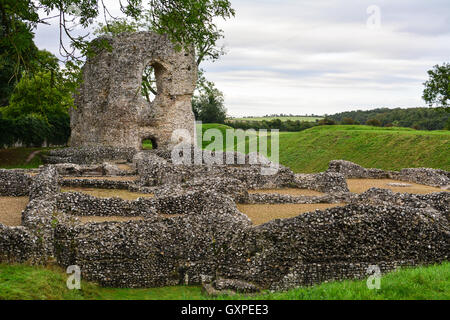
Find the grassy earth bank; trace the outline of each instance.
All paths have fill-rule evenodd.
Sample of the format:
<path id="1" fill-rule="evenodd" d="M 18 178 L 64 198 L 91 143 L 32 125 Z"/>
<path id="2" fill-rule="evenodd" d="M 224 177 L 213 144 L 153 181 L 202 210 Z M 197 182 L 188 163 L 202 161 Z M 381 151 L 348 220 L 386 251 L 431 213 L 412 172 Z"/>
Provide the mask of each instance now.
<path id="1" fill-rule="evenodd" d="M 381 279 L 381 290 L 368 290 L 365 280 L 350 280 L 326 283 L 310 287 L 303 287 L 284 292 L 272 293 L 268 292 L 255 296 L 245 296 L 241 295 L 229 297 L 225 296 L 217 299 L 274 300 L 338 300 L 347 299 L 351 300 L 416 299 L 429 299 L 450 300 L 450 262 L 446 262 L 439 265 L 411 268 L 406 268 L 384 275 Z M 41 267 L 22 265 L 10 265 L 0 264 L 0 299 L 42 299 L 61 300 L 65 299 L 78 300 L 115 300 L 125 299 L 148 300 L 200 300 L 209 298 L 202 295 L 200 287 L 194 286 L 183 286 L 142 289 L 103 288 L 94 283 L 82 281 L 81 290 L 68 290 L 66 286 L 67 276 L 59 267 Z"/>

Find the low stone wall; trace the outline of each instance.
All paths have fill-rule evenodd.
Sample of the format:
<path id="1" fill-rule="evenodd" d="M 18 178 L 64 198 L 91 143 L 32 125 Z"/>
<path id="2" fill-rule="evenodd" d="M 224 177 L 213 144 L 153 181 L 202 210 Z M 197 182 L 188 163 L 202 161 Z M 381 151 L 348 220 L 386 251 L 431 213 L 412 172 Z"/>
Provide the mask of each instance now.
<path id="1" fill-rule="evenodd" d="M 60 182 L 61 186 L 68 187 L 72 187 L 95 188 L 110 189 L 131 190 L 135 190 L 139 188 L 139 187 L 135 185 L 135 181 L 131 180 L 119 180 L 97 179 L 75 179 L 61 179 Z"/>
<path id="2" fill-rule="evenodd" d="M 156 214 L 156 204 L 154 199 L 140 198 L 135 201 L 129 201 L 118 198 L 99 198 L 85 194 L 76 192 L 66 192 L 55 195 L 56 205 L 56 209 L 60 212 L 76 216 L 118 216 L 131 217 L 140 216 L 144 217 L 151 216 Z"/>
<path id="3" fill-rule="evenodd" d="M 422 209 L 430 214 L 435 213 L 440 213 L 433 219 L 439 219 L 441 216 L 450 219 L 450 192 L 442 192 L 427 194 L 394 193 L 393 191 L 385 189 L 372 188 L 361 194 L 352 196 L 349 202 L 356 203 L 369 203 L 379 205 L 388 206 L 392 204 L 399 206 L 410 208 L 415 208 Z"/>
<path id="4" fill-rule="evenodd" d="M 4 169 L 0 169 L 0 196 L 28 196 L 29 192 L 29 188 L 31 181 L 31 176 L 27 175 L 25 170 L 16 169 L 12 170 Z"/>
<path id="5" fill-rule="evenodd" d="M 289 204 L 287 203 L 296 204 L 304 204 L 327 203 L 338 203 L 349 202 L 352 197 L 350 194 L 330 194 L 322 196 L 297 196 L 281 194 L 265 193 L 256 193 L 254 194 L 249 194 L 248 200 L 240 203 L 259 204 Z"/>
<path id="6" fill-rule="evenodd" d="M 115 164 L 106 162 L 101 164 L 85 165 L 81 165 L 70 163 L 62 163 L 54 164 L 54 166 L 60 175 L 65 176 L 86 176 L 90 177 L 95 176 L 107 176 L 111 175 L 118 176 L 123 176 L 132 175 L 136 173 L 132 170 L 130 171 L 122 170 Z"/>
<path id="7" fill-rule="evenodd" d="M 31 200 L 41 198 L 46 198 L 50 196 L 54 195 L 60 192 L 59 179 L 59 175 L 56 169 L 52 166 L 44 167 L 40 173 L 32 178 L 31 182 L 29 195 Z"/>
<path id="8" fill-rule="evenodd" d="M 397 176 L 399 180 L 416 183 L 423 184 L 435 187 L 450 187 L 450 172 L 445 171 L 427 168 L 410 168 L 406 169 L 402 169 L 400 172 L 393 174 L 393 178 Z"/>
<path id="9" fill-rule="evenodd" d="M 79 265 L 87 278 L 108 286 L 130 287 L 163 286 L 183 283 L 198 284 L 205 278 L 219 278 L 240 279 L 255 284 L 262 288 L 287 289 L 300 285 L 308 285 L 326 280 L 362 277 L 366 266 L 375 264 L 388 271 L 398 265 L 412 265 L 431 263 L 447 260 L 450 250 L 450 232 L 447 220 L 438 219 L 421 209 L 365 205 L 352 205 L 309 213 L 290 219 L 273 221 L 254 228 L 247 219 L 230 205 L 228 210 L 216 211 L 211 202 L 210 207 L 201 214 L 193 212 L 170 218 L 155 217 L 141 221 L 79 225 L 69 227 L 59 224 L 56 229 L 55 252 L 58 262 L 65 266 L 73 264 Z"/>
<path id="10" fill-rule="evenodd" d="M 40 239 L 27 228 L 22 226 L 15 227 L 11 227 L 0 224 L 0 262 L 5 263 L 33 263 L 40 260 L 41 247 L 40 244 Z"/>
<path id="11" fill-rule="evenodd" d="M 137 154 L 134 159 L 140 179 L 139 184 L 143 186 L 172 185 L 181 184 L 192 180 L 225 179 L 230 178 L 238 180 L 248 189 L 282 187 L 295 185 L 293 172 L 290 169 L 280 165 L 274 172 L 274 174 L 265 174 L 270 170 L 269 163 L 265 162 L 263 164 L 253 165 L 248 164 L 252 156 L 236 153 L 218 153 L 219 157 L 226 159 L 226 155 L 229 154 L 236 162 L 241 156 L 245 164 L 227 165 L 197 165 L 173 164 L 170 159 L 165 159 L 159 155 L 167 157 L 170 155 L 161 152 L 145 152 Z M 199 152 L 203 154 L 203 160 L 205 157 L 204 152 L 193 150 L 192 153 Z"/>
<path id="12" fill-rule="evenodd" d="M 198 193 L 211 193 L 230 196 L 236 202 L 248 202 L 249 195 L 246 186 L 239 180 L 225 177 L 223 178 L 218 178 L 212 177 L 207 179 L 193 179 L 181 184 L 175 185 L 165 185 L 159 186 L 153 189 L 154 194 L 158 197 L 172 196 L 175 194 L 182 194 L 194 190 Z"/>
<path id="13" fill-rule="evenodd" d="M 450 232 L 448 222 L 434 220 L 433 216 L 420 209 L 390 206 L 348 205 L 344 207 L 338 207 L 319 212 L 307 213 L 291 219 L 273 221 L 247 230 L 241 238 L 234 240 L 232 248 L 220 263 L 221 273 L 226 278 L 239 274 L 241 279 L 258 284 L 262 287 L 279 288 L 282 283 L 284 289 L 299 285 L 311 284 L 313 279 L 339 279 L 342 273 L 331 266 L 336 264 L 347 265 L 348 270 L 353 263 L 368 263 L 376 265 L 383 262 L 410 261 L 415 264 L 436 262 L 447 260 L 450 252 Z M 317 275 L 311 274 L 306 282 L 301 282 L 301 278 L 292 283 L 286 283 L 286 278 L 301 266 L 311 264 L 329 265 L 329 268 L 322 269 L 324 273 Z"/>
<path id="14" fill-rule="evenodd" d="M 382 271 L 390 271 L 398 266 L 436 263 L 448 260 L 450 252 L 450 226 L 449 221 L 450 193 L 444 192 L 425 195 L 398 194 L 388 190 L 372 189 L 359 195 L 346 192 L 336 192 L 320 197 L 297 197 L 282 195 L 248 194 L 246 190 L 255 181 L 258 186 L 267 181 L 259 176 L 239 179 L 227 175 L 232 172 L 255 172 L 261 168 L 241 167 L 217 170 L 223 173 L 211 181 L 209 175 L 194 178 L 182 183 L 154 187 L 155 198 L 141 198 L 132 202 L 116 198 L 102 199 L 79 193 L 61 193 L 58 184 L 60 179 L 56 168 L 49 166 L 40 168 L 40 173 L 32 178 L 29 191 L 31 201 L 23 213 L 21 227 L 8 227 L 0 225 L 0 261 L 42 263 L 53 257 L 60 266 L 79 265 L 84 279 L 96 281 L 105 286 L 124 287 L 148 287 L 174 285 L 183 283 L 196 284 L 217 279 L 238 279 L 264 289 L 284 290 L 301 285 L 309 285 L 325 281 L 364 277 L 368 265 L 378 265 Z M 350 204 L 321 211 L 306 213 L 290 219 L 276 220 L 254 227 L 248 217 L 237 210 L 235 201 L 251 201 L 284 201 L 292 203 L 346 202 Z M 330 190 L 335 180 L 338 190 L 345 190 L 344 175 L 329 172 L 305 177 L 297 176 L 295 182 L 303 187 Z M 81 223 L 77 216 L 142 216 L 144 220 L 123 222 Z M 282 171 L 281 175 L 270 180 L 276 186 L 283 186 L 293 178 L 290 171 Z"/>
<path id="15" fill-rule="evenodd" d="M 86 165 L 102 163 L 106 161 L 119 160 L 126 160 L 131 162 L 137 151 L 133 148 L 100 147 L 93 147 L 75 148 L 75 147 L 52 150 L 49 153 L 44 159 L 47 164 L 52 164 L 69 163 L 82 165 Z"/>
<path id="16" fill-rule="evenodd" d="M 367 279 L 369 275 L 373 275 L 373 271 L 368 272 L 369 268 L 374 266 L 378 267 L 381 273 L 383 274 L 394 271 L 401 267 L 409 267 L 418 265 L 416 261 L 411 260 L 409 261 L 377 261 L 375 265 L 373 262 L 336 263 L 321 263 L 299 264 L 293 267 L 290 273 L 286 274 L 281 280 L 271 286 L 271 290 L 282 291 L 295 287 L 315 285 L 319 283 L 343 280 L 348 279 Z"/>
<path id="17" fill-rule="evenodd" d="M 297 188 L 304 188 L 318 191 L 326 193 L 348 193 L 349 191 L 344 175 L 339 173 L 329 172 L 323 172 L 325 173 L 311 174 L 295 174 L 295 181 Z"/>
<path id="18" fill-rule="evenodd" d="M 328 170 L 326 172 L 336 173 L 340 173 L 346 178 L 366 178 L 379 179 L 390 178 L 390 172 L 378 169 L 368 169 L 361 166 L 352 162 L 344 160 L 334 160 L 330 161 Z"/>
<path id="19" fill-rule="evenodd" d="M 409 168 L 398 171 L 386 171 L 379 169 L 368 169 L 349 161 L 341 160 L 334 160 L 329 163 L 328 173 L 340 173 L 346 178 L 358 178 L 381 179 L 386 178 L 393 179 L 436 187 L 448 188 L 450 185 L 450 172 L 438 169 L 424 168 Z"/>

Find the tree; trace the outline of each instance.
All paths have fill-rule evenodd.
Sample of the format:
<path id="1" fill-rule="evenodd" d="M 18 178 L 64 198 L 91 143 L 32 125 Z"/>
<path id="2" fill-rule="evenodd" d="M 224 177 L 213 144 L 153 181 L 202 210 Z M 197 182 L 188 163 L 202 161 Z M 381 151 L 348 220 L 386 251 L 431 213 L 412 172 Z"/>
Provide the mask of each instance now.
<path id="1" fill-rule="evenodd" d="M 6 106 L 13 91 L 23 72 L 28 69 L 28 70 L 32 69 L 32 61 L 36 59 L 36 55 L 38 50 L 33 41 L 33 34 L 28 26 L 20 21 L 13 23 L 8 22 L 8 17 L 0 16 L 0 107 Z M 0 2 L 0 9 L 3 5 L 2 0 Z"/>
<path id="2" fill-rule="evenodd" d="M 368 120 L 367 119 L 366 125 L 373 126 L 381 127 L 380 126 L 382 125 L 380 121 L 380 120 L 373 118 Z"/>
<path id="3" fill-rule="evenodd" d="M 341 124 L 346 125 L 351 125 L 355 124 L 355 122 L 352 118 L 348 117 L 345 117 L 341 122 Z"/>
<path id="4" fill-rule="evenodd" d="M 220 17 L 226 19 L 231 18 L 235 13 L 229 0 L 125 0 L 119 2 L 123 14 L 134 21 L 139 21 L 144 18 L 154 31 L 168 35 L 170 39 L 180 47 L 190 48 L 192 45 L 199 49 L 201 61 L 206 57 L 215 57 L 217 53 L 214 49 L 217 40 L 221 38 L 223 33 L 215 23 L 215 18 Z M 46 24 L 53 19 L 59 20 L 60 34 L 60 53 L 68 59 L 77 59 L 76 51 L 80 50 L 83 55 L 89 53 L 89 32 L 81 36 L 74 36 L 74 27 L 80 26 L 86 29 L 94 23 L 99 16 L 103 17 L 107 29 L 116 18 L 110 14 L 110 9 L 104 0 L 0 0 L 0 6 L 1 26 L 9 43 L 20 43 L 25 33 L 18 32 L 17 25 L 22 22 L 29 30 L 33 30 L 40 24 Z M 23 56 L 25 52 L 22 46 L 14 47 L 16 56 Z M 66 37 L 70 40 L 70 48 L 63 42 Z M 57 12 L 54 16 L 49 15 Z"/>
<path id="5" fill-rule="evenodd" d="M 423 98 L 429 106 L 434 106 L 439 107 L 444 109 L 448 112 L 450 112 L 449 101 L 450 103 L 450 63 L 445 63 L 441 66 L 436 64 L 432 69 L 428 71 L 429 78 L 424 84 L 425 88 L 423 92 Z"/>
<path id="6" fill-rule="evenodd" d="M 73 101 L 70 90 L 64 87 L 64 82 L 60 81 L 57 75 L 53 75 L 50 71 L 42 71 L 35 74 L 27 74 L 22 77 L 11 96 L 9 106 L 2 109 L 3 117 L 15 119 L 25 115 L 38 115 L 46 119 L 52 115 L 60 116 L 67 114 L 69 107 L 73 105 Z"/>
<path id="7" fill-rule="evenodd" d="M 193 111 L 196 119 L 201 121 L 205 123 L 224 123 L 226 116 L 226 109 L 224 106 L 224 102 L 223 93 L 216 88 L 212 82 L 208 82 L 208 84 L 200 90 L 200 94 L 193 97 L 192 102 Z"/>
<path id="8" fill-rule="evenodd" d="M 320 125 L 335 125 L 336 123 L 335 121 L 327 117 L 324 118 L 319 120 L 318 123 Z"/>

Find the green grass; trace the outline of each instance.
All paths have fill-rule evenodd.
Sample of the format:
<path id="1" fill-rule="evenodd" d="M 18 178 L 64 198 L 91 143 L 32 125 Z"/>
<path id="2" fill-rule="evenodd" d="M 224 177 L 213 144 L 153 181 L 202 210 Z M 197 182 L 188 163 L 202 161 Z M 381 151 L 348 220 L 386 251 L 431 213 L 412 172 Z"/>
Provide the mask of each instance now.
<path id="1" fill-rule="evenodd" d="M 16 148 L 0 149 L 0 168 L 8 169 L 17 168 L 36 168 L 43 164 L 42 157 L 50 148 L 29 148 L 19 147 L 21 148 Z M 28 163 L 26 163 L 28 156 L 35 151 L 39 151 L 38 150 L 42 152 L 38 154 Z"/>
<path id="2" fill-rule="evenodd" d="M 300 132 L 280 132 L 280 163 L 291 168 L 295 172 L 318 172 L 326 170 L 330 160 L 342 159 L 352 161 L 366 167 L 388 170 L 397 170 L 410 167 L 428 167 L 450 171 L 450 131 L 422 131 L 406 128 L 384 128 L 359 125 L 337 125 L 335 126 L 319 126 Z M 14 148 L 0 150 L 0 168 L 35 168 L 42 164 L 40 154 L 27 164 L 24 163 L 28 155 L 39 148 Z M 233 128 L 222 124 L 204 124 L 202 128 L 203 133 L 210 128 L 219 129 L 225 138 L 225 130 Z M 152 149 L 151 143 L 148 139 L 143 144 L 144 149 Z M 204 142 L 203 147 L 207 147 L 211 142 Z"/>
<path id="3" fill-rule="evenodd" d="M 229 121 L 264 121 L 262 120 L 270 121 L 276 119 L 278 119 L 282 121 L 287 121 L 289 120 L 294 121 L 298 121 L 315 122 L 319 120 L 323 119 L 323 117 L 319 117 L 299 116 L 295 116 L 289 117 L 291 116 L 288 116 L 284 117 L 257 117 L 231 118 L 226 120 Z"/>
<path id="4" fill-rule="evenodd" d="M 295 172 L 320 172 L 327 169 L 329 161 L 340 159 L 351 161 L 369 168 L 377 168 L 387 170 L 397 170 L 412 167 L 426 167 L 450 170 L 450 131 L 422 131 L 406 128 L 384 128 L 359 125 L 337 125 L 333 126 L 319 126 L 299 132 L 279 132 L 280 150 L 280 163 L 291 168 Z M 209 124 L 207 128 L 214 128 L 214 124 Z M 210 142 L 203 142 L 203 147 L 207 146 Z M 220 130 L 224 129 L 220 124 Z"/>
<path id="5" fill-rule="evenodd" d="M 142 144 L 143 150 L 152 150 L 153 148 L 153 146 L 151 140 L 144 140 Z"/>
<path id="6" fill-rule="evenodd" d="M 0 264 L 0 299 L 45 299 L 60 300 L 67 299 L 78 300 L 82 299 L 97 300 L 123 300 L 127 299 L 144 300 L 159 299 L 157 300 L 185 299 L 194 300 L 209 299 L 201 294 L 201 289 L 196 286 L 181 286 L 145 289 L 103 288 L 94 283 L 82 281 L 81 290 L 67 290 L 66 285 L 67 275 L 60 269 L 56 267 L 41 267 L 22 265 L 10 265 Z M 326 283 L 311 287 L 302 287 L 285 292 L 273 293 L 267 293 L 255 296 L 220 297 L 217 299 L 265 299 L 276 300 L 347 299 L 355 300 L 378 299 L 450 299 L 450 262 L 439 265 L 415 268 L 407 268 L 382 276 L 380 290 L 368 290 L 365 280 L 351 280 Z"/>
<path id="7" fill-rule="evenodd" d="M 450 170 L 450 131 L 421 131 L 404 128 L 384 128 L 364 126 L 319 126 L 300 132 L 280 132 L 280 163 L 289 167 L 296 172 L 318 172 L 326 170 L 330 160 L 341 159 L 351 161 L 368 168 L 377 168 L 387 170 L 397 170 L 410 167 L 426 167 Z"/>

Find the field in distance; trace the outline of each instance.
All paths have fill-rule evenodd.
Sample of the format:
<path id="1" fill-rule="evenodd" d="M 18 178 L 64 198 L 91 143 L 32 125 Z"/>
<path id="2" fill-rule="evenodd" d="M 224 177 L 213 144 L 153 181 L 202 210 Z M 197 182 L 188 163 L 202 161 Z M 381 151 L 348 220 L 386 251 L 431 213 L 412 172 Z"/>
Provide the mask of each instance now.
<path id="1" fill-rule="evenodd" d="M 262 121 L 264 120 L 269 121 L 273 120 L 278 119 L 282 121 L 289 121 L 287 120 L 296 121 L 315 122 L 319 120 L 323 119 L 323 117 L 319 117 L 301 116 L 285 116 L 281 117 L 254 117 L 234 118 L 230 118 L 225 121 Z"/>

